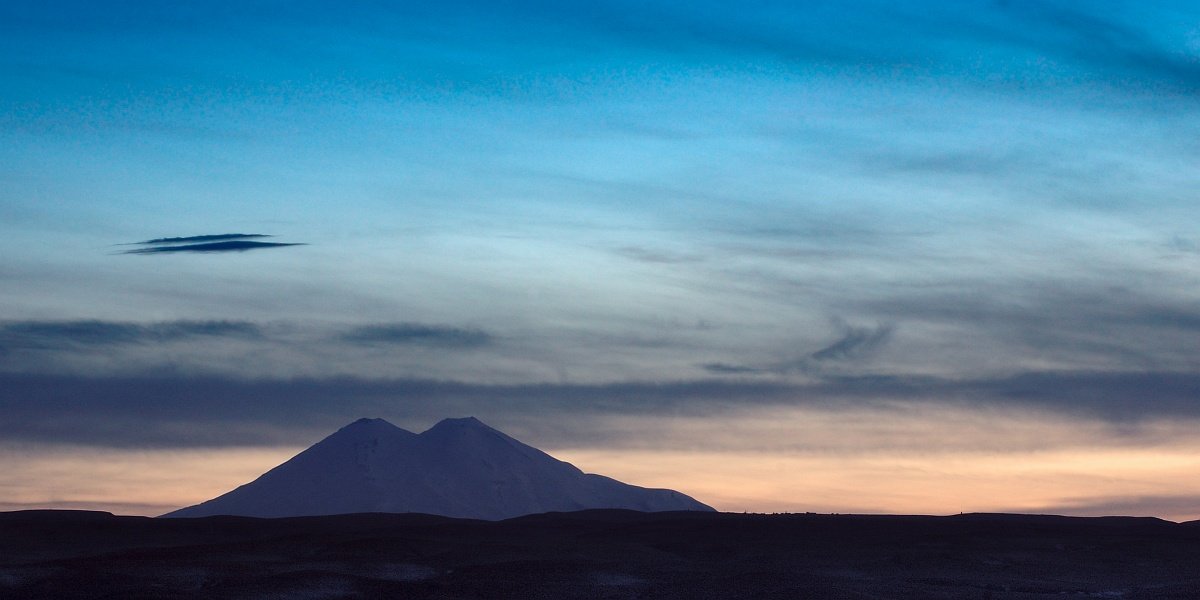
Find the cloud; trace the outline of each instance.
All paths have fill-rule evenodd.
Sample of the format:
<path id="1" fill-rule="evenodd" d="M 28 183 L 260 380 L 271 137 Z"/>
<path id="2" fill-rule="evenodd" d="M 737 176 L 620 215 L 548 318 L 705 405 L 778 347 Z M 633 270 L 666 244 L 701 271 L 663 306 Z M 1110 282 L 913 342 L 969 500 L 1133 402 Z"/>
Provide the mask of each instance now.
<path id="1" fill-rule="evenodd" d="M 1023 42 L 1033 48 L 1076 60 L 1100 74 L 1126 84 L 1133 80 L 1190 91 L 1200 88 L 1200 66 L 1195 57 L 1166 46 L 1164 38 L 1107 16 L 1107 11 L 1088 12 L 1063 3 L 1025 0 L 1008 0 L 996 3 L 1002 11 L 1032 26 L 994 33 L 999 37 L 1008 37 L 1014 41 Z"/>
<path id="2" fill-rule="evenodd" d="M 341 340 L 358 344 L 383 345 L 430 345 L 463 348 L 482 347 L 495 341 L 492 335 L 482 330 L 439 325 L 428 325 L 416 323 L 401 322 L 366 325 L 354 328 L 338 336 Z"/>
<path id="3" fill-rule="evenodd" d="M 1200 253 L 1200 244 L 1195 239 L 1180 235 L 1174 235 L 1166 242 L 1165 247 L 1168 250 L 1175 253 L 1182 253 L 1193 254 Z"/>
<path id="4" fill-rule="evenodd" d="M 251 234 L 231 233 L 229 234 L 219 234 L 179 237 L 157 238 L 134 243 L 138 245 L 183 244 L 201 243 L 274 237 L 266 234 Z"/>
<path id="5" fill-rule="evenodd" d="M 615 250 L 618 254 L 635 261 L 656 264 L 677 264 L 699 262 L 703 259 L 696 255 L 684 254 L 638 246 L 625 246 Z"/>
<path id="6" fill-rule="evenodd" d="M 844 335 L 833 343 L 812 353 L 808 358 L 814 361 L 840 361 L 860 357 L 868 354 L 886 343 L 894 331 L 894 327 L 890 325 L 879 325 L 875 327 L 857 327 L 843 324 Z"/>
<path id="7" fill-rule="evenodd" d="M 241 252 L 251 250 L 307 245 L 302 243 L 288 243 L 241 241 L 226 241 L 218 242 L 179 245 L 173 246 L 159 246 L 129 250 L 122 254 L 142 254 L 179 253 L 183 252 L 196 253 Z"/>
<path id="8" fill-rule="evenodd" d="M 68 375 L 0 375 L 0 439 L 16 442 L 46 442 L 118 447 L 208 447 L 289 443 L 297 433 L 325 434 L 363 415 L 383 416 L 399 423 L 409 419 L 428 423 L 450 415 L 502 416 L 509 419 L 536 421 L 545 417 L 586 419 L 587 414 L 660 414 L 688 410 L 710 410 L 726 403 L 778 400 L 787 388 L 770 383 L 688 382 L 653 384 L 634 382 L 599 385 L 546 384 L 499 385 L 413 379 L 369 379 L 345 377 L 278 379 L 245 379 L 216 376 L 181 376 L 176 374 L 99 377 Z"/>
<path id="9" fill-rule="evenodd" d="M 765 373 L 763 369 L 742 365 L 716 362 L 699 365 L 706 371 L 714 374 L 723 375 L 752 374 Z"/>
<path id="10" fill-rule="evenodd" d="M 713 362 L 700 365 L 707 372 L 719 375 L 762 374 L 817 373 L 823 365 L 865 358 L 888 342 L 895 330 L 894 326 L 882 324 L 873 327 L 853 326 L 838 319 L 835 323 L 843 330 L 842 336 L 829 344 L 798 359 L 759 365 L 734 364 L 721 362 Z"/>
<path id="11" fill-rule="evenodd" d="M 944 395 L 970 401 L 985 399 L 1004 404 L 1012 403 L 1046 407 L 1067 412 L 1099 414 L 1111 419 L 1130 422 L 1162 415 L 1200 415 L 1200 374 L 1194 373 L 1134 372 L 1076 372 L 1070 373 L 1048 372 L 1031 372 L 1000 378 L 961 382 L 946 382 L 934 387 L 943 389 Z"/>
<path id="12" fill-rule="evenodd" d="M 873 174 L 892 172 L 902 174 L 913 174 L 920 177 L 938 176 L 943 177 L 975 176 L 983 178 L 1012 177 L 1015 173 L 1028 176 L 1054 170 L 1057 165 L 1048 165 L 1038 156 L 1023 156 L 1014 151 L 992 147 L 983 148 L 945 149 L 932 150 L 899 145 L 891 148 L 874 150 L 863 154 L 861 159 L 863 168 Z"/>
<path id="13" fill-rule="evenodd" d="M 332 326 L 322 323 L 278 321 L 190 320 L 147 322 L 80 319 L 54 320 L 0 321 L 0 371 L 15 373 L 43 373 L 134 374 L 166 370 L 176 373 L 220 373 L 227 376 L 338 375 L 352 373 L 367 376 L 385 368 L 409 376 L 461 376 L 468 380 L 471 374 L 463 371 L 472 367 L 468 352 L 493 346 L 497 338 L 483 329 L 414 323 L 392 323 Z M 461 353 L 458 364 L 448 353 Z M 440 350 L 437 359 L 429 353 Z"/>
<path id="14" fill-rule="evenodd" d="M 247 339 L 259 338 L 263 336 L 260 327 L 252 323 L 241 321 L 205 321 L 183 320 L 146 323 L 93 320 L 0 321 L 0 353 L 20 349 L 55 349 L 149 343 L 154 342 L 168 342 L 200 337 L 231 337 Z"/>
<path id="15" fill-rule="evenodd" d="M 909 6 L 870 0 L 851 3 L 770 3 L 734 13 L 719 3 L 620 3 L 592 6 L 587 10 L 536 3 L 506 5 L 506 10 L 527 10 L 533 14 L 520 26 L 536 28 L 529 35 L 562 35 L 548 31 L 574 27 L 576 36 L 598 35 L 612 40 L 611 47 L 631 46 L 668 55 L 671 60 L 696 63 L 729 62 L 752 58 L 756 63 L 792 69 L 834 69 L 864 77 L 945 76 L 968 80 L 983 86 L 1010 86 L 1012 82 L 1049 84 L 1061 90 L 1064 81 L 1076 87 L 1097 81 L 1111 86 L 1110 92 L 1151 88 L 1193 92 L 1200 84 L 1200 67 L 1181 39 L 1173 39 L 1154 19 L 1184 21 L 1194 17 L 1173 7 L 1146 8 L 1141 4 L 1116 2 L 1102 10 L 1086 4 L 1056 0 L 981 0 L 957 3 L 919 3 Z"/>
<path id="16" fill-rule="evenodd" d="M 906 406 L 1035 411 L 1099 420 L 1113 425 L 1113 436 L 1155 420 L 1200 417 L 1200 373 L 1133 373 L 1048 372 L 969 380 L 894 376 L 829 378 L 804 384 L 752 380 L 714 379 L 651 383 L 631 381 L 600 384 L 528 384 L 506 385 L 420 379 L 368 379 L 351 377 L 264 379 L 177 375 L 111 376 L 0 374 L 0 439 L 16 442 L 68 443 L 103 446 L 205 447 L 288 443 L 289 436 L 327 433 L 362 415 L 381 416 L 400 423 L 408 421 L 428 423 L 447 416 L 474 414 L 496 422 L 539 431 L 563 444 L 587 433 L 589 420 L 603 416 L 693 416 L 719 419 L 724 414 L 762 407 L 811 407 L 829 410 L 902 410 Z M 564 420 L 573 424 L 562 433 Z"/>
<path id="17" fill-rule="evenodd" d="M 1152 270 L 1113 269 L 1101 279 L 1063 274 L 1053 281 L 1038 278 L 1010 284 L 979 278 L 927 290 L 847 301 L 846 311 L 860 308 L 878 318 L 903 322 L 908 330 L 953 330 L 958 335 L 942 335 L 942 346 L 913 347 L 913 358 L 929 361 L 941 354 L 947 365 L 975 361 L 995 365 L 1004 360 L 1012 370 L 1033 357 L 1047 369 L 1100 368 L 1110 370 L 1189 370 L 1200 368 L 1200 362 L 1191 350 L 1200 327 L 1200 312 L 1187 289 L 1171 285 L 1172 278 Z M 1113 268 L 1100 262 L 1096 270 Z"/>

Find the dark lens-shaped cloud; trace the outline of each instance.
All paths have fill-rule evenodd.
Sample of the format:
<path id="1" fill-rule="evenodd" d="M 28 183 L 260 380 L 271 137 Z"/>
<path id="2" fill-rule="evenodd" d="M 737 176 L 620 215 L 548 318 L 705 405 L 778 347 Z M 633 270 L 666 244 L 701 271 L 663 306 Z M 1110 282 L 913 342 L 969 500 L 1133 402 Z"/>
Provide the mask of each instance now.
<path id="1" fill-rule="evenodd" d="M 190 253 L 241 252 L 251 250 L 306 245 L 301 243 L 288 243 L 241 241 L 216 242 L 167 246 L 157 246 L 126 251 L 124 254 Z"/>
<path id="2" fill-rule="evenodd" d="M 62 321 L 18 321 L 0 322 L 0 353 L 20 349 L 46 349 L 88 346 L 100 346 L 173 341 L 197 337 L 223 337 L 256 338 L 263 336 L 260 328 L 252 323 L 236 321 L 193 321 L 187 320 L 145 323 L 93 320 L 66 320 Z"/>
<path id="3" fill-rule="evenodd" d="M 229 233 L 227 234 L 219 234 L 179 237 L 157 238 L 134 243 L 138 245 L 184 244 L 204 243 L 236 240 L 256 239 L 274 237 L 266 234 L 251 234 Z"/>
<path id="4" fill-rule="evenodd" d="M 479 329 L 401 322 L 367 325 L 354 328 L 339 337 L 344 341 L 359 344 L 386 345 L 390 344 L 405 345 L 431 345 L 457 347 L 477 347 L 489 344 L 494 340 L 492 335 Z"/>

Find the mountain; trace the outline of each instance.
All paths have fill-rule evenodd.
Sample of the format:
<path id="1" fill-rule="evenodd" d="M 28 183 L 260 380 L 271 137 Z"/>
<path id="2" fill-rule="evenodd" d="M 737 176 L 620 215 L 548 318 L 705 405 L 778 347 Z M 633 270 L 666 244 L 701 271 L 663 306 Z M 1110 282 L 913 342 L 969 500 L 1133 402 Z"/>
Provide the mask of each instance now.
<path id="1" fill-rule="evenodd" d="M 649 512 L 686 510 L 707 512 L 714 509 L 674 490 L 642 488 L 586 472 L 516 440 L 472 417 L 462 419 L 445 419 L 421 434 L 413 434 L 382 419 L 361 419 L 346 426 L 253 481 L 216 498 L 163 515 L 167 517 L 197 517 L 217 515 L 264 517 L 310 516 L 370 512 L 417 512 L 455 517 L 497 520 L 528 514 L 601 508 L 622 508 Z"/>

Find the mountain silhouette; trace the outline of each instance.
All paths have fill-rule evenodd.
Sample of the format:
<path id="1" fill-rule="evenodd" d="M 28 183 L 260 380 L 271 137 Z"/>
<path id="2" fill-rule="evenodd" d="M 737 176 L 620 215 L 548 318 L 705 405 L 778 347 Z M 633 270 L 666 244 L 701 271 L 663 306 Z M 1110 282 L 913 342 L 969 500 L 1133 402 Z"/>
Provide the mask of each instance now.
<path id="1" fill-rule="evenodd" d="M 414 512 L 465 518 L 496 520 L 537 513 L 604 508 L 622 508 L 649 512 L 668 511 L 713 511 L 710 507 L 674 490 L 641 488 L 599 475 L 584 473 L 578 468 L 512 438 L 474 418 L 445 419 L 421 434 L 413 434 L 382 419 L 359 419 L 252 481 L 216 498 L 163 515 L 167 517 L 197 517 L 219 515 L 262 517 L 310 516 L 370 512 Z"/>

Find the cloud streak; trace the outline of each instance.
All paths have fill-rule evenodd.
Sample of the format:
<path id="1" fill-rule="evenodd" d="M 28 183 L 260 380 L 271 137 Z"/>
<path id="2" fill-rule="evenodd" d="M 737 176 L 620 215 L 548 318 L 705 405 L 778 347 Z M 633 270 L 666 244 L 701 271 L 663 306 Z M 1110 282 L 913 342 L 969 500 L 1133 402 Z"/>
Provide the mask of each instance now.
<path id="1" fill-rule="evenodd" d="M 925 377 L 842 377 L 805 384 L 729 379 L 708 379 L 659 383 L 621 382 L 602 384 L 533 384 L 505 385 L 419 379 L 367 379 L 355 377 L 263 379 L 176 375 L 110 376 L 0 374 L 0 440 L 74 444 L 177 447 L 278 444 L 296 433 L 328 431 L 362 415 L 381 415 L 390 419 L 429 422 L 448 415 L 484 415 L 528 427 L 547 426 L 547 436 L 567 442 L 588 434 L 590 419 L 602 416 L 690 416 L 718 418 L 725 413 L 771 407 L 812 407 L 830 411 L 903 410 L 905 406 L 973 410 L 1046 411 L 1068 417 L 1098 419 L 1119 429 L 1161 419 L 1200 418 L 1200 374 L 1148 372 L 1134 373 L 1047 372 L 968 380 L 953 380 Z"/>
<path id="2" fill-rule="evenodd" d="M 178 237 L 157 238 L 133 243 L 137 245 L 187 244 L 217 242 L 235 240 L 258 239 L 262 238 L 275 237 L 267 234 L 252 234 L 230 233 L 228 234 L 218 234 Z"/>
<path id="3" fill-rule="evenodd" d="M 516 3 L 509 8 L 527 11 L 531 36 L 553 36 L 541 28 L 550 25 L 574 28 L 576 35 L 606 37 L 612 45 L 668 54 L 671 60 L 696 63 L 727 62 L 745 57 L 795 70 L 829 68 L 851 72 L 860 68 L 877 77 L 880 72 L 958 78 L 984 87 L 1003 87 L 1015 80 L 1050 91 L 1068 80 L 1076 87 L 1099 82 L 1120 89 L 1192 91 L 1200 84 L 1200 69 L 1193 56 L 1170 46 L 1153 29 L 1154 11 L 1129 25 L 1119 17 L 1126 8 L 1121 1 L 1104 11 L 1080 9 L 1078 3 L 1055 0 L 981 0 L 951 4 L 917 3 L 901 6 L 886 2 L 810 3 L 798 7 L 776 2 L 731 15 L 718 3 L 693 3 L 679 6 L 656 3 L 623 3 L 592 7 L 586 11 L 534 3 Z M 1014 62 L 1024 60 L 1034 61 L 1037 67 Z"/>
<path id="4" fill-rule="evenodd" d="M 494 340 L 492 335 L 480 329 L 463 328 L 441 325 L 430 325 L 406 322 L 367 325 L 356 327 L 340 335 L 340 340 L 356 344 L 375 345 L 428 345 L 458 348 L 475 348 L 491 344 Z"/>
<path id="5" fill-rule="evenodd" d="M 995 33 L 998 38 L 1008 37 L 1014 41 L 1048 53 L 1075 60 L 1102 76 L 1125 83 L 1131 79 L 1184 91 L 1193 91 L 1200 87 L 1200 66 L 1194 58 L 1171 50 L 1147 32 L 1110 18 L 1078 9 L 1069 3 L 1014 0 L 997 3 L 1001 11 L 1032 26 Z M 1023 38 L 1018 36 L 1041 31 L 1041 36 Z"/>
<path id="6" fill-rule="evenodd" d="M 818 362 L 847 360 L 864 356 L 877 349 L 887 342 L 893 334 L 894 327 L 890 325 L 881 325 L 874 327 L 858 327 L 844 324 L 844 335 L 833 343 L 812 353 L 808 358 Z"/>
<path id="7" fill-rule="evenodd" d="M 0 321 L 0 371 L 10 373 L 42 373 L 106 375 L 165 372 L 218 374 L 229 377 L 335 376 L 349 374 L 368 377 L 383 370 L 397 376 L 450 377 L 470 380 L 495 367 L 495 360 L 529 361 L 521 356 L 521 350 L 500 347 L 493 333 L 479 328 L 409 322 L 350 325 L 289 321 L 182 320 L 150 322 L 79 319 Z M 481 360 L 481 353 L 486 353 L 488 360 Z"/>
<path id="8" fill-rule="evenodd" d="M 872 327 L 851 325 L 838 320 L 837 324 L 843 331 L 843 335 L 831 343 L 798 359 L 757 365 L 734 364 L 721 362 L 702 363 L 701 368 L 710 373 L 718 375 L 743 375 L 766 374 L 786 375 L 792 373 L 817 373 L 824 366 L 867 358 L 891 339 L 895 329 L 893 325 L 883 324 Z"/>
<path id="9" fill-rule="evenodd" d="M 0 353 L 22 349 L 62 349 L 170 342 L 199 338 L 226 338 L 257 339 L 263 337 L 263 331 L 258 325 L 243 321 L 207 321 L 185 320 L 145 323 L 93 320 L 74 320 L 44 321 L 33 320 L 0 322 Z"/>
<path id="10" fill-rule="evenodd" d="M 222 242 L 215 242 L 169 246 L 157 246 L 126 251 L 122 254 L 137 254 L 141 255 L 171 253 L 211 253 L 234 252 L 307 245 L 302 243 L 288 243 L 245 241 L 224 241 Z"/>

